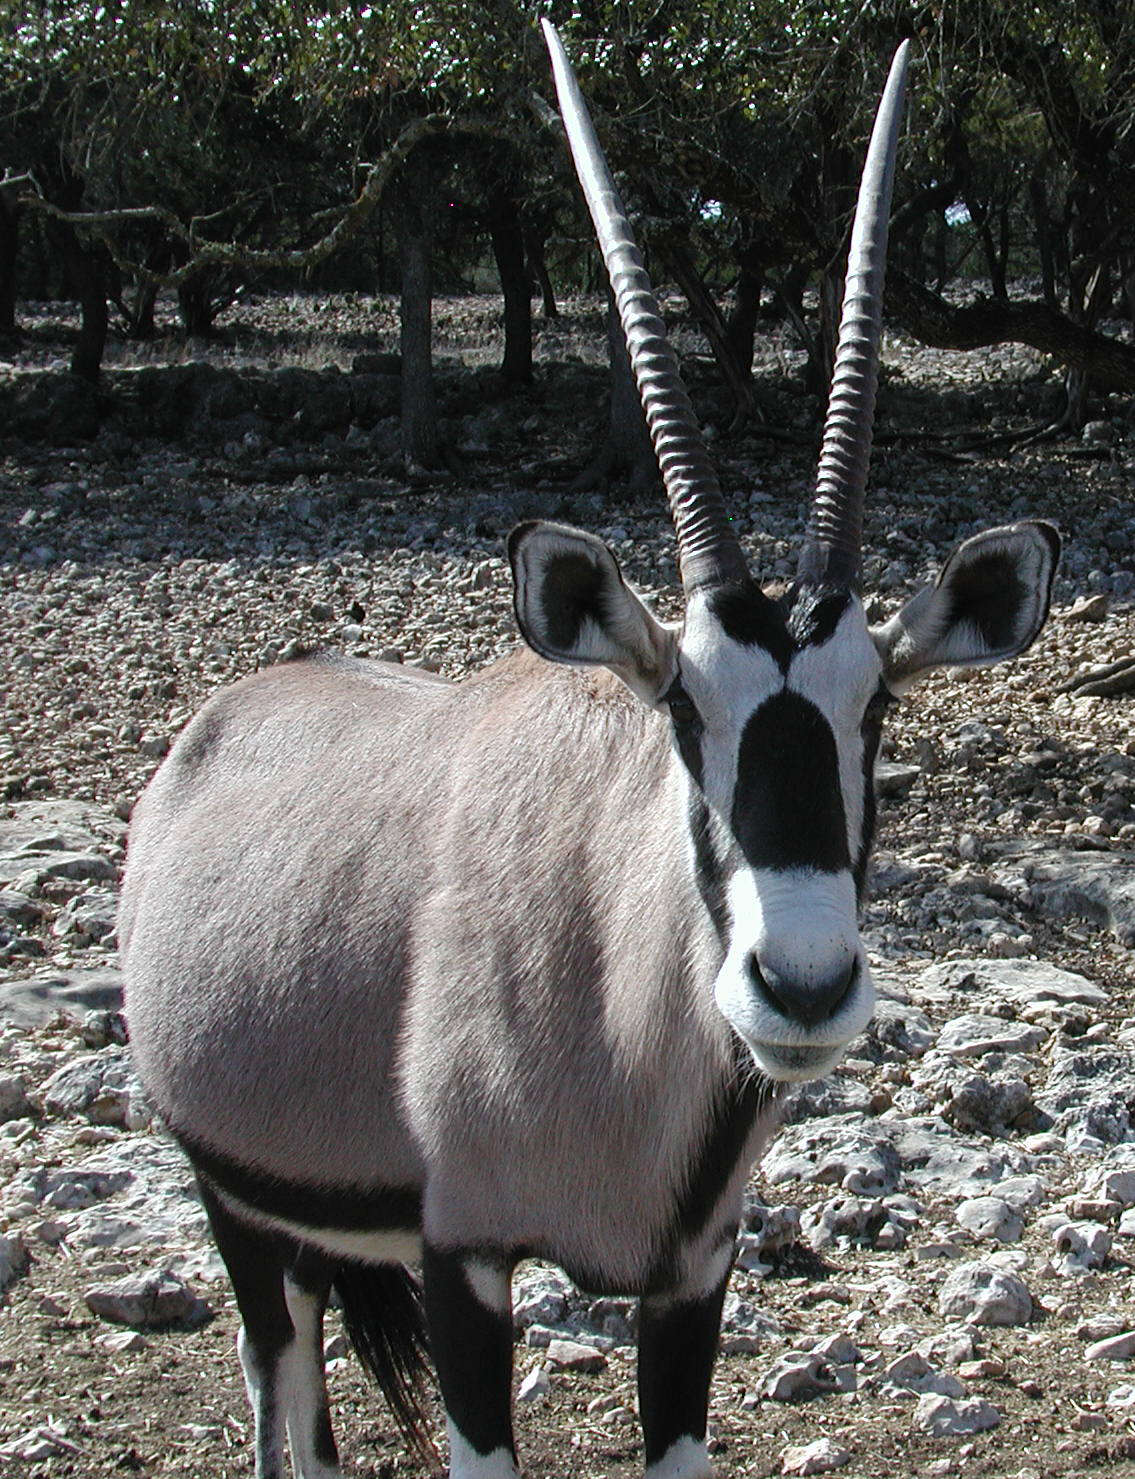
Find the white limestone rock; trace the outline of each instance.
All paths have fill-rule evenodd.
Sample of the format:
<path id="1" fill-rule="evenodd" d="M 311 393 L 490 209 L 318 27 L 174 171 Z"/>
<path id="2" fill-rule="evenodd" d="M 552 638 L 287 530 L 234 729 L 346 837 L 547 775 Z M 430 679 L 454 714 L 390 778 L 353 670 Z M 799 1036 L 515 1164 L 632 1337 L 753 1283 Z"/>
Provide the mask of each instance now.
<path id="1" fill-rule="evenodd" d="M 951 1270 L 943 1282 L 938 1301 L 939 1312 L 943 1317 L 963 1320 L 970 1324 L 1008 1326 L 1028 1324 L 1032 1316 L 1032 1300 L 1026 1285 L 1018 1276 L 987 1262 L 969 1262 Z"/>

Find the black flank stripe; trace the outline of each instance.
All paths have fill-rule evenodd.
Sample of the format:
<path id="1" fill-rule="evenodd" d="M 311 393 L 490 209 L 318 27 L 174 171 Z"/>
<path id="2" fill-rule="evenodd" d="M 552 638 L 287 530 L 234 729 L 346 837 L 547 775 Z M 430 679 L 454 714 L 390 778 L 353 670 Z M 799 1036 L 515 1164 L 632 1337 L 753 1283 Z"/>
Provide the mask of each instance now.
<path id="1" fill-rule="evenodd" d="M 867 867 L 874 841 L 877 817 L 877 803 L 874 776 L 874 768 L 882 733 L 883 716 L 888 703 L 895 701 L 881 678 L 873 701 L 869 706 L 862 725 L 864 802 L 862 829 L 853 870 L 858 900 L 862 905 L 866 888 Z"/>
<path id="2" fill-rule="evenodd" d="M 417 1188 L 377 1186 L 367 1187 L 323 1187 L 266 1174 L 209 1149 L 182 1135 L 176 1136 L 200 1175 L 221 1191 L 266 1214 L 307 1227 L 346 1231 L 417 1231 L 421 1222 L 421 1195 Z"/>

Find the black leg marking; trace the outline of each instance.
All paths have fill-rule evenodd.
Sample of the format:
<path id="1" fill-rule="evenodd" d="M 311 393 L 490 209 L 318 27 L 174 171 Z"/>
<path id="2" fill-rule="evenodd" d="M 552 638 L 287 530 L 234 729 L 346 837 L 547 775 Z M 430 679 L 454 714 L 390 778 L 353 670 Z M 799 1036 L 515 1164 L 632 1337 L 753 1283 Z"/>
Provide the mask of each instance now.
<path id="1" fill-rule="evenodd" d="M 638 1371 L 639 1402 L 647 1466 L 658 1463 L 675 1444 L 685 1438 L 698 1445 L 705 1441 L 709 1386 L 716 1355 L 723 1300 L 728 1280 L 728 1273 L 712 1292 L 700 1298 L 643 1297 L 640 1307 Z"/>
<path id="2" fill-rule="evenodd" d="M 255 1230 L 233 1217 L 203 1182 L 201 1192 L 216 1244 L 228 1271 L 242 1320 L 239 1350 L 250 1402 L 254 1410 L 256 1479 L 283 1479 L 283 1454 L 287 1412 L 287 1395 L 281 1389 L 282 1362 L 295 1333 L 285 1297 L 284 1282 L 285 1265 L 278 1240 Z"/>
<path id="3" fill-rule="evenodd" d="M 503 1448 L 516 1463 L 511 1413 L 511 1387 L 513 1335 L 511 1316 L 502 1310 L 491 1309 L 477 1296 L 466 1274 L 466 1257 L 459 1252 L 434 1250 L 427 1242 L 423 1251 L 423 1290 L 430 1345 L 448 1418 L 468 1445 L 483 1458 Z"/>

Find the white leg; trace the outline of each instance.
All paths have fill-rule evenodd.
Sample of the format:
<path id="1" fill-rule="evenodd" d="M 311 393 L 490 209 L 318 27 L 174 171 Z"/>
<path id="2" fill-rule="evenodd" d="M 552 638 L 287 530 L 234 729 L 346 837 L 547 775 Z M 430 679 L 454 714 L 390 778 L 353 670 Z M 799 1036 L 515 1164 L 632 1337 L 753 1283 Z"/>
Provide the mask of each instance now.
<path id="1" fill-rule="evenodd" d="M 282 1394 L 286 1401 L 286 1425 L 295 1479 L 338 1479 L 341 1473 L 331 1429 L 322 1350 L 323 1300 L 285 1276 L 284 1289 L 288 1311 L 295 1329 L 295 1335 L 281 1359 Z"/>
<path id="2" fill-rule="evenodd" d="M 282 1479 L 285 1397 L 282 1388 L 284 1384 L 281 1366 L 283 1354 L 271 1353 L 266 1360 L 263 1352 L 259 1359 L 243 1323 L 237 1337 L 237 1351 L 254 1420 L 255 1479 Z"/>
<path id="3" fill-rule="evenodd" d="M 712 1479 L 713 1472 L 705 1442 L 686 1435 L 676 1440 L 657 1461 L 647 1466 L 645 1470 L 646 1479 Z"/>

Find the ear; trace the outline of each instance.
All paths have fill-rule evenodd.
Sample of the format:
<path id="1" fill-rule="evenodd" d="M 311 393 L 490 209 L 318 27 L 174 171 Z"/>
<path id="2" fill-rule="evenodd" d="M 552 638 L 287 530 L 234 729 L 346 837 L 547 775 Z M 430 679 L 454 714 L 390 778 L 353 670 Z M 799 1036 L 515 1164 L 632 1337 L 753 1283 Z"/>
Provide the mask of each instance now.
<path id="1" fill-rule="evenodd" d="M 530 647 L 547 660 L 576 665 L 603 665 L 613 670 L 643 701 L 654 705 L 672 680 L 675 662 L 675 639 L 625 583 L 613 554 L 599 538 L 565 526 L 542 521 L 520 524 L 508 537 L 508 552 L 514 578 L 514 606 L 520 631 Z"/>
<path id="2" fill-rule="evenodd" d="M 884 681 L 898 693 L 929 668 L 945 665 L 979 666 L 992 664 L 1021 653 L 1035 638 L 1047 617 L 1053 580 L 1060 551 L 1060 539 L 1055 527 L 1045 521 L 1030 521 L 986 531 L 964 542 L 950 557 L 934 585 L 919 591 L 895 617 L 871 632 L 884 664 Z"/>

